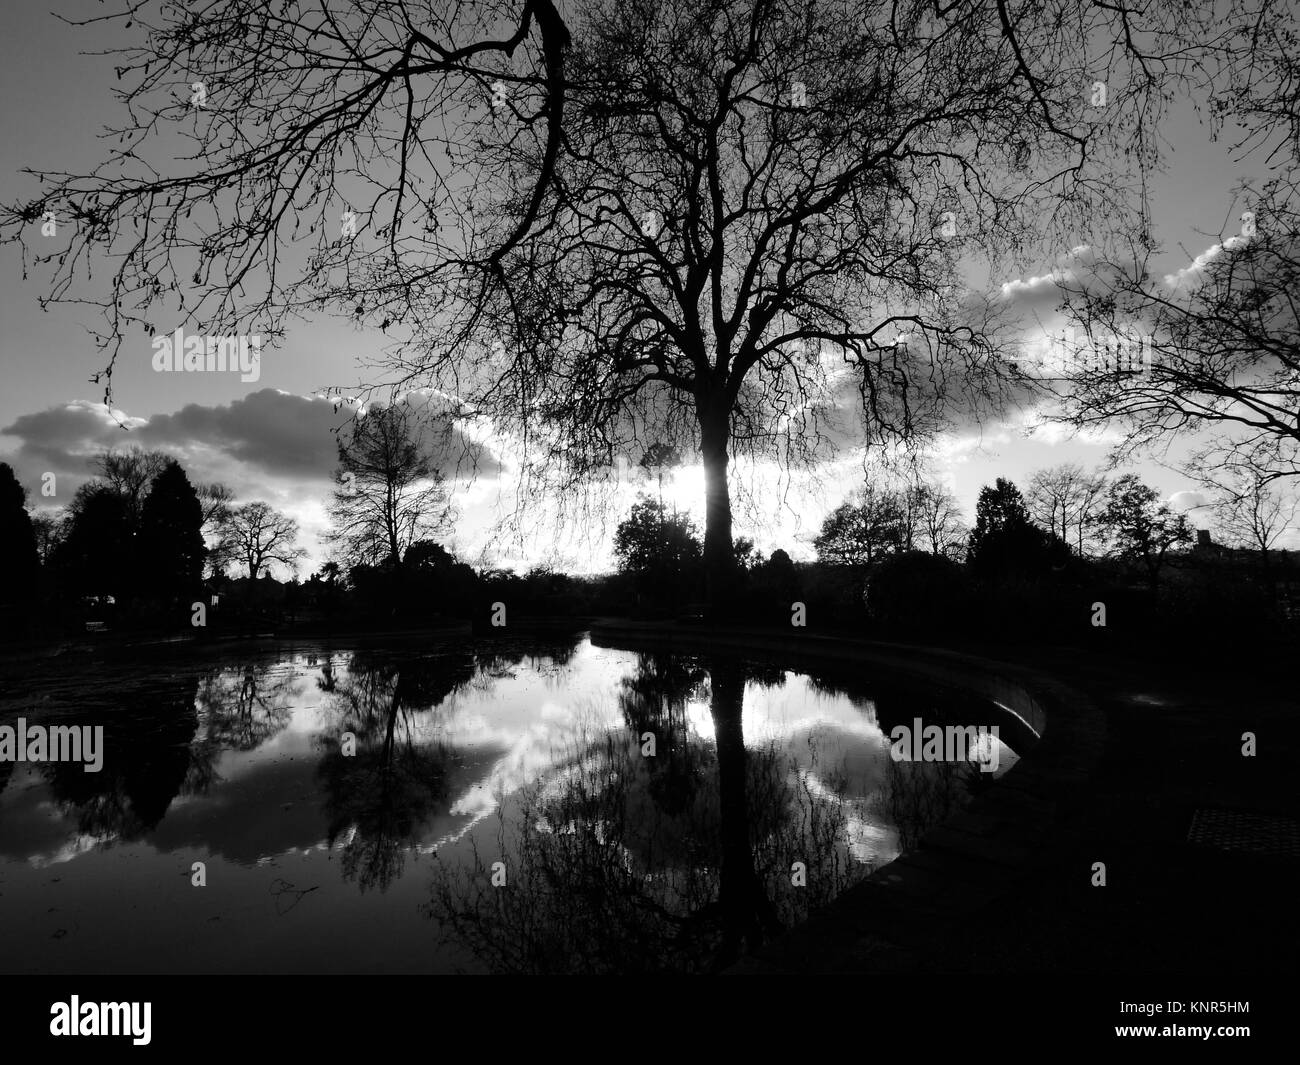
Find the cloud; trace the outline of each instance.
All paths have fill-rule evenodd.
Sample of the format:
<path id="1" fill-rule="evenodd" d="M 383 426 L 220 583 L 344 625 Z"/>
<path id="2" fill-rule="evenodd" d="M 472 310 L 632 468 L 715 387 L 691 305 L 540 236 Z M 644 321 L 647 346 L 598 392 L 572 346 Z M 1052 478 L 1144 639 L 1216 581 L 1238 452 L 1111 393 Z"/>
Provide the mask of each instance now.
<path id="1" fill-rule="evenodd" d="M 175 412 L 139 418 L 108 410 L 104 405 L 82 400 L 19 417 L 1 432 L 20 441 L 15 460 L 26 480 L 35 480 L 45 469 L 83 479 L 92 472 L 93 458 L 107 447 L 139 446 L 174 453 L 196 480 L 224 480 L 236 487 L 272 481 L 328 481 L 337 463 L 336 431 L 354 415 L 355 403 L 334 397 L 301 395 L 265 388 L 223 406 L 188 405 Z M 434 431 L 431 436 L 436 466 L 447 476 L 467 476 L 474 468 L 479 475 L 494 476 L 502 469 L 494 453 L 472 442 L 425 393 L 404 397 L 403 401 L 428 410 Z"/>
<path id="2" fill-rule="evenodd" d="M 1080 445 L 1090 447 L 1112 447 L 1121 443 L 1125 437 L 1123 429 L 1115 424 L 1105 423 L 1087 425 L 1080 427 L 1052 420 L 1050 416 L 1054 409 L 1051 403 L 1044 402 L 1021 410 L 1017 417 L 1009 418 L 1007 424 L 1015 427 L 1029 440 L 1051 447 L 1063 445 Z"/>
<path id="3" fill-rule="evenodd" d="M 1190 264 L 1164 276 L 1163 281 L 1166 287 L 1177 292 L 1193 290 L 1201 284 L 1209 267 L 1227 252 L 1234 252 L 1246 246 L 1249 242 L 1247 238 L 1235 235 L 1220 243 L 1215 244 L 1194 258 Z"/>
<path id="4" fill-rule="evenodd" d="M 1208 505 L 1210 500 L 1203 492 L 1192 490 L 1184 490 L 1173 493 L 1168 499 L 1168 503 L 1174 511 L 1185 512 Z"/>
<path id="5" fill-rule="evenodd" d="M 328 486 L 337 463 L 336 430 L 347 424 L 359 407 L 355 400 L 263 389 L 223 406 L 191 404 L 172 412 L 137 418 L 84 399 L 21 416 L 0 432 L 17 441 L 17 450 L 6 457 L 29 492 L 29 504 L 35 507 L 66 505 L 80 485 L 94 476 L 94 459 L 108 447 L 164 450 L 182 462 L 193 484 L 219 481 L 231 487 L 237 501 L 263 500 L 300 522 L 300 544 L 307 548 L 312 565 L 329 556 L 323 538 L 328 526 Z M 423 410 L 428 416 L 428 441 L 436 466 L 447 478 L 472 540 L 488 539 L 488 507 L 470 503 L 502 473 L 501 450 L 494 442 L 473 439 L 459 426 L 455 404 L 429 391 L 415 391 L 396 400 Z M 42 473 L 55 473 L 56 495 L 42 494 Z M 464 482 L 474 475 L 476 492 Z"/>
<path id="6" fill-rule="evenodd" d="M 1012 279 L 1001 286 L 1000 294 L 1004 303 L 1013 305 L 1028 315 L 1038 317 L 1054 315 L 1061 302 L 1064 285 L 1074 282 L 1078 275 L 1072 270 L 1054 269 L 1050 274 L 1032 276 L 1027 279 Z"/>
<path id="7" fill-rule="evenodd" d="M 1000 297 L 1003 304 L 1029 321 L 1043 322 L 1059 319 L 1058 308 L 1067 289 L 1074 292 L 1106 292 L 1126 271 L 1117 265 L 1101 261 L 1091 246 L 1080 245 L 1061 257 L 1051 272 L 1022 279 L 1014 278 L 1001 284 Z M 1235 235 L 1209 247 L 1184 265 L 1162 276 L 1163 285 L 1171 294 L 1195 289 L 1204 279 L 1207 270 L 1225 255 L 1238 251 L 1250 244 L 1250 238 Z"/>
<path id="8" fill-rule="evenodd" d="M 1106 284 L 1108 275 L 1113 275 L 1114 268 L 1101 263 L 1092 247 L 1085 245 L 1078 245 L 1057 259 L 1056 265 L 1048 273 L 1031 276 L 1025 279 L 1015 278 L 1002 284 L 999 295 L 1002 306 L 1033 320 L 1056 317 L 1064 295 L 1067 289 L 1074 292 L 1087 291 Z"/>
<path id="9" fill-rule="evenodd" d="M 89 473 L 93 456 L 108 446 L 124 443 L 132 431 L 146 424 L 146 419 L 128 417 L 124 412 L 112 410 L 101 403 L 79 400 L 32 414 L 22 415 L 11 425 L 0 431 L 22 441 L 16 458 L 25 465 L 66 473 Z"/>

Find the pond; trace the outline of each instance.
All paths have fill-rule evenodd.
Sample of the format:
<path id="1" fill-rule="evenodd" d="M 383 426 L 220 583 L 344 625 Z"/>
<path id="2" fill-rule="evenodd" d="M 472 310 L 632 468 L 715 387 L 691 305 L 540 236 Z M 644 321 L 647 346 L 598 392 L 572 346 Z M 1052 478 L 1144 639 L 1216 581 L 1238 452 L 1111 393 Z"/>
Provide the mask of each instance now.
<path id="1" fill-rule="evenodd" d="M 0 972 L 62 972 L 709 972 L 793 924 L 900 854 L 1015 763 L 1016 755 L 1000 741 L 984 770 L 970 757 L 901 762 L 890 756 L 890 729 L 916 720 L 986 725 L 997 718 L 980 700 L 882 675 L 805 675 L 734 655 L 683 655 L 602 648 L 581 634 L 523 639 L 412 641 L 378 647 L 321 643 L 50 658 L 0 666 L 0 727 L 103 726 L 102 768 L 90 773 L 83 762 L 0 761 Z"/>

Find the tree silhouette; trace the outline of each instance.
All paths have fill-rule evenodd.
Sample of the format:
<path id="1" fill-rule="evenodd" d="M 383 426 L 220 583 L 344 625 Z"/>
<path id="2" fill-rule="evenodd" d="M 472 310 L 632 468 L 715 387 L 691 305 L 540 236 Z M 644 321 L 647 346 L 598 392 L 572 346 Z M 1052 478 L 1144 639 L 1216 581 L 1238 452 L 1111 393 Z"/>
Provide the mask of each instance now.
<path id="1" fill-rule="evenodd" d="M 1186 466 L 1192 472 L 1212 464 L 1242 466 L 1257 470 L 1267 480 L 1300 477 L 1300 321 L 1293 296 L 1300 281 L 1300 187 L 1294 174 L 1300 158 L 1286 159 L 1287 173 L 1261 189 L 1243 188 L 1234 197 L 1242 207 L 1234 232 L 1220 232 L 1216 246 L 1174 280 L 1148 271 L 1146 262 L 1103 260 L 1088 271 L 1098 279 L 1087 286 L 1063 283 L 1063 298 L 1071 321 L 1080 327 L 1074 347 L 1094 350 L 1118 337 L 1145 344 L 1141 368 L 1124 373 L 1077 358 L 1071 373 L 1044 387 L 1062 401 L 1058 419 L 1081 428 L 1103 425 L 1125 429 L 1116 455 L 1125 457 L 1194 433 L 1203 437 Z"/>
<path id="2" fill-rule="evenodd" d="M 933 484 L 923 483 L 909 487 L 908 499 L 915 516 L 919 539 L 932 554 L 948 557 L 965 554 L 966 528 L 963 523 L 961 510 L 955 498 L 947 488 Z"/>
<path id="3" fill-rule="evenodd" d="M 1214 470 L 1203 474 L 1201 481 L 1218 496 L 1211 505 L 1214 511 L 1216 528 L 1227 543 L 1258 552 L 1264 571 L 1270 570 L 1270 553 L 1277 542 L 1286 532 L 1297 528 L 1297 516 L 1300 512 L 1300 498 L 1260 472 L 1239 469 L 1235 470 Z"/>
<path id="4" fill-rule="evenodd" d="M 202 533 L 208 548 L 207 561 L 212 576 L 224 575 L 226 567 L 235 560 L 231 550 L 231 544 L 222 538 L 221 532 L 229 516 L 234 499 L 234 491 L 228 486 L 219 482 L 196 485 L 196 489 L 202 510 Z"/>
<path id="5" fill-rule="evenodd" d="M 615 536 L 615 554 L 621 571 L 637 573 L 655 573 L 678 576 L 687 571 L 701 556 L 701 546 L 693 521 L 685 514 L 668 515 L 666 507 L 659 500 L 642 498 L 632 508 L 630 515 L 619 524 Z"/>
<path id="6" fill-rule="evenodd" d="M 346 434 L 341 434 L 338 446 L 339 466 L 330 510 L 333 527 L 328 539 L 340 549 L 343 561 L 352 566 L 388 563 L 396 566 L 411 545 L 444 529 L 450 520 L 447 491 L 434 464 L 423 416 L 407 402 L 374 407 L 354 421 Z"/>
<path id="7" fill-rule="evenodd" d="M 1063 464 L 1056 467 L 1037 471 L 1031 480 L 1025 500 L 1027 508 L 1037 523 L 1067 542 L 1073 539 L 1078 555 L 1083 557 L 1085 538 L 1094 534 L 1105 499 L 1107 484 L 1105 477 L 1099 473 L 1087 474 L 1076 464 Z"/>
<path id="8" fill-rule="evenodd" d="M 139 543 L 141 579 L 147 590 L 157 597 L 168 600 L 187 600 L 199 590 L 205 553 L 202 531 L 203 511 L 198 495 L 180 465 L 170 460 L 155 478 L 141 509 Z"/>
<path id="9" fill-rule="evenodd" d="M 292 569 L 305 554 L 305 550 L 294 545 L 298 532 L 298 523 L 261 500 L 230 509 L 222 524 L 221 537 L 224 543 L 223 552 L 231 554 L 245 565 L 250 579 L 256 580 L 269 565 L 278 563 Z"/>
<path id="10" fill-rule="evenodd" d="M 1036 526 L 1031 520 L 1023 497 L 1016 485 L 1005 478 L 998 478 L 994 486 L 984 486 L 977 501 L 976 524 L 969 538 L 968 561 L 973 572 L 981 576 L 1003 577 L 1016 575 L 1039 576 L 1066 563 L 1069 557 L 1069 548 L 1062 540 Z"/>
<path id="11" fill-rule="evenodd" d="M 145 501 L 157 476 L 174 460 L 165 452 L 133 446 L 125 450 L 107 449 L 96 458 L 94 466 L 102 481 L 125 501 L 132 533 L 138 530 Z"/>
<path id="12" fill-rule="evenodd" d="M 56 549 L 67 534 L 66 514 L 61 510 L 32 514 L 31 519 L 41 565 L 51 565 Z"/>
<path id="13" fill-rule="evenodd" d="M 3 576 L 0 580 L 0 603 L 25 605 L 30 609 L 40 563 L 36 537 L 31 519 L 25 508 L 26 493 L 8 463 L 0 463 L 0 563 L 3 567 Z"/>
<path id="14" fill-rule="evenodd" d="M 1158 493 L 1134 474 L 1124 474 L 1110 484 L 1105 508 L 1099 520 L 1110 537 L 1112 551 L 1120 558 L 1138 565 L 1142 570 L 1152 591 L 1157 592 L 1168 551 L 1173 547 L 1191 542 L 1192 536 L 1185 515 L 1172 512 L 1168 506 L 1160 501 Z"/>
<path id="15" fill-rule="evenodd" d="M 134 547 L 131 513 L 127 500 L 103 482 L 91 482 L 78 489 L 69 507 L 67 536 L 54 552 L 55 566 L 64 573 L 69 588 L 75 595 L 111 595 L 120 600 L 130 589 L 133 577 Z"/>
<path id="16" fill-rule="evenodd" d="M 702 547 L 694 523 L 687 514 L 674 511 L 670 515 L 663 501 L 642 496 L 632 508 L 630 515 L 618 524 L 615 535 L 614 551 L 620 573 L 630 574 L 639 591 L 675 609 L 683 593 L 689 596 L 691 587 L 698 584 L 701 574 Z"/>
<path id="17" fill-rule="evenodd" d="M 834 565 L 859 567 L 868 566 L 886 553 L 902 549 L 904 540 L 904 499 L 900 493 L 867 485 L 858 495 L 856 500 L 842 504 L 826 516 L 814 543 L 820 561 Z"/>
<path id="18" fill-rule="evenodd" d="M 474 600 L 477 582 L 476 575 L 471 567 L 457 560 L 455 556 L 439 545 L 423 539 L 408 547 L 403 558 L 400 582 L 394 590 L 405 612 L 418 616 L 424 612 L 451 613 L 463 609 Z"/>

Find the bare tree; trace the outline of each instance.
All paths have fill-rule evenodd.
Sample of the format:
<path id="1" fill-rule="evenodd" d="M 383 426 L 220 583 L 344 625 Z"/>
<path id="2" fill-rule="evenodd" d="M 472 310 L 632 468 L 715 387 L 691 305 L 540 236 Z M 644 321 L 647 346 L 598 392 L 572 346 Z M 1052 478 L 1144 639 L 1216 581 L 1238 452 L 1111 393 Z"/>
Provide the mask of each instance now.
<path id="1" fill-rule="evenodd" d="M 1241 546 L 1259 552 L 1262 564 L 1267 569 L 1270 563 L 1270 551 L 1287 532 L 1296 529 L 1297 513 L 1300 509 L 1300 499 L 1262 471 L 1236 470 L 1214 472 L 1201 480 L 1216 493 L 1217 498 L 1212 504 L 1218 530 L 1223 541 L 1230 546 Z"/>
<path id="2" fill-rule="evenodd" d="M 1074 479 L 1083 472 L 1080 467 L 1070 464 L 1046 470 L 1039 470 L 1033 475 L 1025 493 L 1026 507 L 1035 522 L 1063 538 L 1067 538 L 1068 514 Z"/>
<path id="3" fill-rule="evenodd" d="M 299 531 L 297 522 L 263 502 L 256 501 L 229 510 L 223 523 L 222 538 L 226 541 L 228 551 L 245 565 L 250 579 L 257 580 L 264 570 L 272 564 L 278 563 L 296 571 L 297 562 L 306 554 L 304 549 L 294 546 Z"/>
<path id="4" fill-rule="evenodd" d="M 1082 327 L 1076 347 L 1098 346 L 1112 336 L 1123 336 L 1144 348 L 1141 366 L 1121 369 L 1075 361 L 1075 368 L 1049 389 L 1063 401 L 1058 418 L 1078 427 L 1121 425 L 1127 433 L 1116 455 L 1123 458 L 1185 436 L 1213 434 L 1202 453 L 1255 468 L 1268 479 L 1300 477 L 1300 324 L 1294 296 L 1300 284 L 1300 193 L 1291 181 L 1277 180 L 1261 191 L 1238 190 L 1232 227 L 1220 233 L 1213 248 L 1185 270 L 1160 280 L 1149 275 L 1145 262 L 1099 262 L 1088 271 L 1088 282 L 1065 286 L 1066 313 Z"/>
<path id="5" fill-rule="evenodd" d="M 538 106 L 528 113 L 514 90 L 509 112 L 540 145 L 539 180 L 520 211 L 521 227 L 462 263 L 493 272 L 535 219 L 561 140 L 569 31 L 552 0 L 483 0 L 473 4 L 435 0 L 327 0 L 318 5 L 291 1 L 275 12 L 253 0 L 218 0 L 202 11 L 142 3 L 68 22 L 93 33 L 112 21 L 134 30 L 137 43 L 109 50 L 123 61 L 116 70 L 126 117 L 108 165 L 84 174 L 31 170 L 42 184 L 42 198 L 0 212 L 4 239 L 23 243 L 24 277 L 29 262 L 55 267 L 50 299 L 100 306 L 106 325 L 95 337 L 110 357 L 91 380 L 105 384 L 104 402 L 111 406 L 113 369 L 128 334 L 141 326 L 148 334 L 164 300 L 177 300 L 177 318 L 219 326 L 215 332 L 249 333 L 262 323 L 274 339 L 283 315 L 322 305 L 314 280 L 340 266 L 335 226 L 307 222 L 306 233 L 318 250 L 302 279 L 284 281 L 281 248 L 304 239 L 304 215 L 321 221 L 353 202 L 360 206 L 357 231 L 365 233 L 388 207 L 394 223 L 376 234 L 394 255 L 403 241 L 399 222 L 414 211 L 418 233 L 444 251 L 456 226 L 438 227 L 437 212 L 456 209 L 458 155 L 466 146 L 453 129 L 478 102 L 496 99 L 495 77 L 529 89 Z M 136 249 L 117 263 L 103 299 L 72 291 L 72 277 L 91 266 L 95 246 L 121 242 Z M 75 227 L 70 251 L 32 254 L 21 230 L 49 213 Z M 194 143 L 194 152 L 179 160 L 173 143 L 157 146 L 171 157 L 142 177 L 140 165 L 154 146 L 177 136 Z M 196 217 L 227 204 L 233 213 L 209 226 Z M 530 52 L 518 70 L 493 72 L 493 59 L 507 65 Z M 380 174 L 399 140 L 396 175 Z M 147 219 L 152 223 L 141 241 L 127 233 Z M 435 131 L 445 118 L 453 133 Z"/>
<path id="6" fill-rule="evenodd" d="M 40 560 L 43 565 L 48 564 L 53 553 L 66 537 L 68 529 L 68 520 L 66 512 L 61 509 L 53 511 L 37 511 L 31 515 L 31 521 Z"/>
<path id="7" fill-rule="evenodd" d="M 268 7 L 254 0 L 214 0 L 199 11 L 166 5 L 152 22 L 133 8 L 148 38 L 123 56 L 124 99 L 133 114 L 110 161 L 85 175 L 42 174 L 42 199 L 7 211 L 8 236 L 20 240 L 44 210 L 77 221 L 69 251 L 50 257 L 55 297 L 85 299 L 70 280 L 103 254 L 115 264 L 103 298 L 110 372 L 128 334 L 174 314 L 212 333 L 282 334 L 287 316 L 332 308 L 395 337 L 386 366 L 401 380 L 437 388 L 520 443 L 525 485 L 571 483 L 641 438 L 700 454 L 706 471 L 705 557 L 713 606 L 726 602 L 734 576 L 729 463 L 739 453 L 813 462 L 854 398 L 866 443 L 921 436 L 1003 394 L 990 314 L 996 300 L 951 300 L 960 260 L 979 259 L 991 277 L 1082 237 L 1101 247 L 1140 228 L 1137 170 L 1155 161 L 1154 129 L 1167 94 L 1202 79 L 1209 45 L 1220 48 L 1219 15 L 1172 0 L 1151 0 L 1140 13 L 1119 4 L 894 1 L 847 7 L 836 0 L 599 0 L 565 15 L 539 0 L 442 5 L 416 0 Z M 197 142 L 185 165 L 155 158 L 178 133 Z M 1110 94 L 1094 121 L 1080 116 L 1099 77 Z M 198 106 L 194 71 L 211 71 L 211 107 Z M 313 243 L 309 257 L 285 254 L 295 239 Z M 356 231 L 333 236 L 341 207 Z M 283 263 L 307 260 L 301 274 L 285 279 Z"/>
<path id="8" fill-rule="evenodd" d="M 1109 489 L 1109 481 L 1101 471 L 1094 471 L 1084 475 L 1078 483 L 1073 514 L 1073 529 L 1075 536 L 1075 546 L 1079 557 L 1084 557 L 1088 544 L 1095 548 L 1097 544 L 1097 533 Z"/>
<path id="9" fill-rule="evenodd" d="M 908 493 L 918 525 L 918 537 L 924 542 L 931 553 L 953 557 L 963 555 L 968 532 L 962 520 L 962 513 L 956 499 L 946 487 L 930 483 L 921 483 L 911 487 Z"/>
<path id="10" fill-rule="evenodd" d="M 233 543 L 222 535 L 228 521 L 234 494 L 231 488 L 219 482 L 195 486 L 202 510 L 202 533 L 208 549 L 207 560 L 210 575 L 214 576 L 224 573 L 226 567 L 239 557 L 233 552 Z"/>
<path id="11" fill-rule="evenodd" d="M 1094 531 L 1105 503 L 1106 481 L 1103 475 L 1085 472 L 1079 465 L 1071 463 L 1036 471 L 1026 490 L 1026 505 L 1034 520 L 1067 543 L 1073 543 L 1078 554 L 1083 557 L 1085 538 Z"/>
<path id="12" fill-rule="evenodd" d="M 373 407 L 353 422 L 339 442 L 339 465 L 331 507 L 333 526 L 328 538 L 349 565 L 389 563 L 400 564 L 409 545 L 435 535 L 450 525 L 451 513 L 443 478 L 435 466 L 422 415 L 405 402 Z"/>
<path id="13" fill-rule="evenodd" d="M 926 486 L 912 483 L 907 483 L 897 491 L 899 510 L 899 551 L 912 551 L 920 537 L 921 511 Z"/>
<path id="14" fill-rule="evenodd" d="M 733 554 L 728 464 L 737 452 L 813 462 L 838 414 L 837 389 L 855 388 L 867 443 L 924 436 L 971 397 L 994 399 L 998 391 L 986 318 L 973 318 L 942 298 L 955 276 L 948 224 L 961 217 L 961 248 L 997 259 L 997 249 L 1033 242 L 1029 218 L 1043 219 L 1019 167 L 1029 157 L 1063 180 L 1052 199 L 1077 221 L 1110 195 L 1089 183 L 1080 151 L 1100 130 L 1062 136 L 1053 108 L 1078 112 L 1078 81 L 1054 80 L 1065 69 L 1080 78 L 1080 41 L 1067 42 L 1026 11 L 1017 25 L 986 8 L 998 46 L 971 67 L 968 48 L 980 53 L 983 29 L 915 6 L 894 22 L 884 6 L 867 11 L 865 27 L 828 4 L 664 5 L 648 10 L 600 6 L 576 35 L 569 71 L 590 84 L 567 93 L 569 153 L 560 157 L 547 223 L 524 242 L 529 254 L 493 293 L 480 320 L 495 330 L 510 386 L 489 404 L 494 420 L 540 437 L 564 441 L 564 457 L 579 467 L 644 436 L 645 429 L 702 455 L 706 484 L 705 558 L 715 610 L 729 589 Z M 429 344 L 410 365 L 420 375 L 443 367 L 446 350 Z M 528 153 L 501 150 L 502 171 L 528 173 Z M 1013 119 L 1001 109 L 1024 89 Z M 925 88 L 902 72 L 914 63 Z"/>
<path id="15" fill-rule="evenodd" d="M 1260 471 L 1268 480 L 1300 475 L 1300 340 L 1294 294 L 1300 275 L 1300 84 L 1295 41 L 1300 30 L 1300 9 L 1293 5 L 1233 3 L 1215 47 L 1218 63 L 1210 127 L 1217 137 L 1229 133 L 1228 151 L 1241 163 L 1260 162 L 1270 175 L 1264 182 L 1243 181 L 1228 191 L 1224 219 L 1209 249 L 1195 249 L 1184 269 L 1164 278 L 1150 269 L 1151 245 L 1139 240 L 1124 258 L 1098 253 L 1072 284 L 1069 270 L 1062 273 L 1066 313 L 1086 334 L 1078 346 L 1093 349 L 1121 337 L 1145 346 L 1137 373 L 1109 367 L 1086 372 L 1077 366 L 1054 391 L 1066 401 L 1060 418 L 1076 426 L 1123 424 L 1128 434 L 1114 457 L 1122 458 L 1190 434 L 1217 434 L 1190 463 L 1193 469 L 1205 469 L 1207 456 Z"/>
<path id="16" fill-rule="evenodd" d="M 196 485 L 196 492 L 199 498 L 202 510 L 203 527 L 205 534 L 214 531 L 216 526 L 229 510 L 234 498 L 234 491 L 228 486 L 219 482 Z"/>
<path id="17" fill-rule="evenodd" d="M 154 478 L 174 459 L 166 452 L 133 446 L 124 450 L 109 449 L 100 454 L 95 461 L 95 469 L 99 475 L 126 503 L 133 525 L 138 525 L 141 510 Z"/>

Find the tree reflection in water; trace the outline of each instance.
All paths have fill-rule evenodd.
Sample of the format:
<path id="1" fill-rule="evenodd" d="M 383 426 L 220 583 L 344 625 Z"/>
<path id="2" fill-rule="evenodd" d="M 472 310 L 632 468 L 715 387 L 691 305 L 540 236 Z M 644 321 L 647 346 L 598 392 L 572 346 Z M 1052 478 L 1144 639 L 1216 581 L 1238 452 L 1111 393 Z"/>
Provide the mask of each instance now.
<path id="1" fill-rule="evenodd" d="M 224 668 L 210 670 L 201 680 L 196 698 L 200 728 L 190 751 L 190 760 L 182 790 L 187 795 L 206 794 L 220 779 L 215 766 L 224 752 L 230 750 L 245 752 L 255 750 L 287 727 L 292 718 L 293 675 L 278 662 L 247 663 L 239 670 Z"/>
<path id="2" fill-rule="evenodd" d="M 42 724 L 103 726 L 103 766 L 98 773 L 86 773 L 81 762 L 41 763 L 40 768 L 57 803 L 75 814 L 79 831 L 85 835 L 127 841 L 141 839 L 159 825 L 174 799 L 182 790 L 190 763 L 190 746 L 199 725 L 195 705 L 197 680 L 193 674 L 182 672 L 139 687 L 132 695 L 131 704 L 87 721 L 78 713 Z"/>
<path id="3" fill-rule="evenodd" d="M 331 667 L 322 670 L 321 685 L 339 718 L 338 733 L 321 738 L 325 752 L 316 774 L 324 789 L 329 846 L 343 838 L 343 876 L 356 881 L 363 892 L 377 886 L 382 893 L 403 870 L 406 854 L 431 816 L 447 806 L 449 774 L 455 763 L 453 750 L 427 735 L 417 735 L 433 725 L 434 711 L 449 695 L 474 679 L 474 664 L 470 656 L 401 658 L 359 652 L 352 655 L 345 677 L 338 678 Z M 344 756 L 340 737 L 350 731 L 356 738 L 356 755 Z"/>
<path id="4" fill-rule="evenodd" d="M 560 770 L 517 797 L 522 810 L 498 804 L 498 853 L 484 856 L 476 850 L 463 862 L 439 857 L 426 914 L 497 972 L 714 972 L 843 891 L 867 870 L 849 861 L 842 845 L 846 815 L 841 805 L 816 801 L 789 756 L 774 743 L 747 751 L 741 726 L 746 667 L 739 659 L 716 657 L 697 661 L 654 654 L 640 656 L 637 672 L 622 682 L 618 699 L 626 727 L 595 735 L 580 733 L 552 755 Z M 708 706 L 713 739 L 689 731 L 688 712 L 691 703 Z M 492 887 L 492 864 L 506 861 L 507 886 Z M 792 884 L 791 867 L 796 860 L 807 865 L 807 886 Z M 656 757 L 642 756 L 643 734 L 655 733 Z M 783 682 L 768 669 L 761 678 L 769 687 Z"/>
<path id="5" fill-rule="evenodd" d="M 971 794 L 986 785 L 987 777 L 974 762 L 939 762 L 901 763 L 889 760 L 886 772 L 886 782 L 878 801 L 880 812 L 897 828 L 900 853 L 913 850 L 928 830 L 944 822 L 969 801 Z"/>
<path id="6" fill-rule="evenodd" d="M 576 639 L 541 645 L 497 639 L 435 652 L 328 652 L 314 659 L 319 707 L 296 658 L 215 670 L 199 666 L 109 689 L 101 714 L 50 705 L 42 722 L 105 724 L 107 757 L 101 774 L 67 763 L 40 766 L 57 803 L 77 817 L 80 832 L 102 839 L 140 840 L 156 828 L 177 794 L 212 789 L 223 752 L 245 755 L 237 763 L 302 788 L 301 765 L 283 765 L 312 741 L 329 847 L 340 846 L 344 878 L 382 893 L 404 870 L 406 857 L 441 840 L 426 912 L 443 934 L 499 972 L 715 972 L 805 917 L 905 849 L 992 780 L 972 765 L 894 763 L 880 734 L 917 716 L 977 721 L 984 709 L 910 687 L 886 688 L 876 680 L 799 678 L 731 656 L 639 655 L 631 668 L 627 658 L 574 660 Z M 284 732 L 299 708 L 312 739 L 297 732 L 277 751 L 252 753 Z M 506 886 L 491 885 L 495 862 L 506 865 Z M 343 756 L 343 734 L 356 737 L 356 756 Z M 795 862 L 804 866 L 802 884 L 791 878 Z M 839 705 L 822 708 L 820 692 Z"/>

